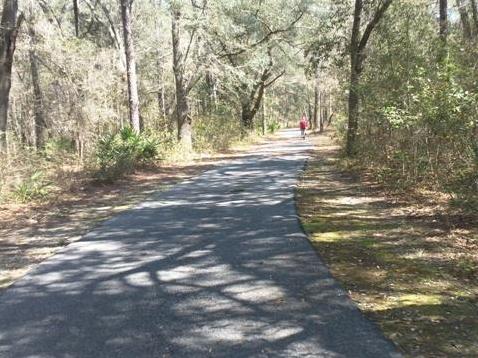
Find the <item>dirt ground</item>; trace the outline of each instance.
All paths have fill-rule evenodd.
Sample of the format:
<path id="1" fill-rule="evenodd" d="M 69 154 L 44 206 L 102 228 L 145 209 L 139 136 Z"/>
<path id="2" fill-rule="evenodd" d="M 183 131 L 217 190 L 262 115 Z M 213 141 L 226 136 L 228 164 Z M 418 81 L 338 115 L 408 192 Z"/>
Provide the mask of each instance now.
<path id="1" fill-rule="evenodd" d="M 340 168 L 340 151 L 328 134 L 311 137 L 316 145 L 316 150 L 309 162 L 298 189 L 298 203 L 301 219 L 312 243 L 329 266 L 333 274 L 345 287 L 352 298 L 367 315 L 379 324 L 386 334 L 407 356 L 440 357 L 478 357 L 478 213 L 466 213 L 450 207 L 444 194 L 427 192 L 389 193 L 384 188 L 370 180 L 366 173 L 351 173 Z"/>

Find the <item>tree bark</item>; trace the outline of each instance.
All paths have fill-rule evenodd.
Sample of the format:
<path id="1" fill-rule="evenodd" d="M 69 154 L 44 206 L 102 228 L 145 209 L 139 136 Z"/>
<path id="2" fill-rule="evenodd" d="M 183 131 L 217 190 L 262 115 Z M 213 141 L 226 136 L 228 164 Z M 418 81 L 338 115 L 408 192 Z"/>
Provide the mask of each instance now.
<path id="1" fill-rule="evenodd" d="M 243 99 L 241 106 L 242 106 L 242 113 L 241 115 L 243 128 L 247 130 L 254 130 L 254 118 L 258 111 L 261 105 L 263 98 L 265 87 L 265 83 L 261 83 L 256 90 L 252 91 L 249 97 Z"/>
<path id="2" fill-rule="evenodd" d="M 180 47 L 181 34 L 179 21 L 181 17 L 181 12 L 178 5 L 172 5 L 172 37 L 173 59 L 173 70 L 175 79 L 176 95 L 176 110 L 178 134 L 178 139 L 186 151 L 187 150 L 192 150 L 192 120 L 189 111 L 188 91 L 184 71 L 184 56 Z"/>
<path id="3" fill-rule="evenodd" d="M 346 152 L 348 156 L 352 156 L 356 154 L 356 141 L 358 132 L 359 112 L 359 92 L 360 76 L 362 71 L 364 58 L 364 52 L 371 34 L 391 4 L 393 0 L 383 0 L 364 29 L 362 35 L 360 35 L 361 24 L 363 9 L 363 0 L 355 0 L 354 14 L 351 38 L 350 47 L 350 77 L 348 107 L 348 126 L 347 133 Z"/>
<path id="4" fill-rule="evenodd" d="M 458 9 L 460 15 L 462 26 L 463 31 L 463 35 L 465 39 L 470 40 L 472 37 L 472 32 L 468 12 L 465 6 L 462 2 L 462 0 L 456 0 L 456 5 Z"/>
<path id="5" fill-rule="evenodd" d="M 274 77 L 273 79 L 269 80 L 272 75 L 273 63 L 271 51 L 271 48 L 268 49 L 269 61 L 268 65 L 256 80 L 248 96 L 243 95 L 241 102 L 242 112 L 241 116 L 243 128 L 247 130 L 252 130 L 254 126 L 254 118 L 260 107 L 263 97 L 265 89 L 270 86 L 286 72 L 284 71 Z M 246 93 L 248 86 L 244 85 L 239 88 L 240 93 Z"/>
<path id="6" fill-rule="evenodd" d="M 15 49 L 18 30 L 21 24 L 23 17 L 21 16 L 17 19 L 18 4 L 16 0 L 4 0 L 3 5 L 3 11 L 0 23 L 0 152 L 7 150 L 6 149 L 6 134 L 8 119 L 8 111 L 9 97 L 11 86 L 11 78 L 13 61 L 13 57 Z"/>
<path id="7" fill-rule="evenodd" d="M 34 120 L 35 142 L 36 148 L 40 149 L 44 148 L 47 127 L 43 110 L 43 97 L 40 82 L 40 77 L 38 67 L 36 49 L 36 34 L 33 24 L 29 24 L 28 31 L 30 38 L 30 47 L 29 51 L 30 69 L 33 90 Z"/>
<path id="8" fill-rule="evenodd" d="M 315 72 L 314 85 L 314 101 L 313 122 L 313 126 L 314 130 L 316 130 L 320 129 L 319 125 L 320 105 L 320 84 L 319 71 L 317 68 Z"/>
<path id="9" fill-rule="evenodd" d="M 74 17 L 75 33 L 76 37 L 79 37 L 79 11 L 78 0 L 73 0 L 73 7 Z"/>
<path id="10" fill-rule="evenodd" d="M 121 9 L 123 29 L 124 44 L 126 61 L 127 82 L 128 92 L 129 116 L 130 125 L 136 133 L 140 133 L 141 129 L 138 88 L 138 80 L 136 70 L 136 63 L 133 37 L 132 34 L 132 0 L 121 0 Z"/>
<path id="11" fill-rule="evenodd" d="M 362 0 L 356 0 L 355 3 L 354 17 L 352 30 L 350 51 L 351 65 L 348 106 L 348 126 L 347 135 L 346 152 L 348 156 L 352 156 L 354 154 L 358 125 L 358 114 L 359 98 L 357 93 L 360 73 L 360 58 L 359 48 L 361 19 L 363 8 L 363 4 Z"/>
<path id="12" fill-rule="evenodd" d="M 241 106 L 242 111 L 241 112 L 241 120 L 243 128 L 248 130 L 252 130 L 253 128 L 253 117 L 250 111 L 250 106 L 248 102 L 244 102 Z"/>
<path id="13" fill-rule="evenodd" d="M 447 13 L 448 7 L 447 0 L 439 0 L 439 34 L 443 44 L 446 45 L 447 39 L 448 28 Z"/>
<path id="14" fill-rule="evenodd" d="M 266 129 L 267 125 L 266 120 L 266 104 L 265 102 L 266 98 L 265 93 L 265 89 L 264 91 L 262 101 L 262 135 L 265 135 L 266 133 Z"/>
<path id="15" fill-rule="evenodd" d="M 474 27 L 474 31 L 475 37 L 478 35 L 478 11 L 477 4 L 476 0 L 471 0 L 470 2 L 472 10 L 472 15 Z"/>

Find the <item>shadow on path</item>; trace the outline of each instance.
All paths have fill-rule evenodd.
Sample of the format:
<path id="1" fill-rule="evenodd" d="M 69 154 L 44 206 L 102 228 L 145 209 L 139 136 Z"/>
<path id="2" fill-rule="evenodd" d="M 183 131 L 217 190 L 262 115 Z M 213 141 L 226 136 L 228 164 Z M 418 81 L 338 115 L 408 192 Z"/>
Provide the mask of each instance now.
<path id="1" fill-rule="evenodd" d="M 258 152 L 187 181 L 167 192 L 160 193 L 133 209 L 110 220 L 78 242 L 72 244 L 44 263 L 0 296 L 0 357 L 117 357 L 204 356 L 227 357 L 251 356 L 298 357 L 388 357 L 396 355 L 394 348 L 371 323 L 364 318 L 329 274 L 300 230 L 293 201 L 293 188 L 310 146 L 305 142 L 292 138 L 292 132 L 285 131 L 285 141 L 262 146 Z"/>

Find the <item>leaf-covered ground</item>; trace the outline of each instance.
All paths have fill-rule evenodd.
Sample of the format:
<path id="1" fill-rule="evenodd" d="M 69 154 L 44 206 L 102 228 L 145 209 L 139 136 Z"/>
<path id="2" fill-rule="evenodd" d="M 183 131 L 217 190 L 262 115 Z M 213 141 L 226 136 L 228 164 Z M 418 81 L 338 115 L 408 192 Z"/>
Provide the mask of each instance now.
<path id="1" fill-rule="evenodd" d="M 339 160 L 339 149 L 327 134 L 310 138 L 317 143 L 316 149 L 304 173 L 297 193 L 299 209 L 303 224 L 314 246 L 329 266 L 334 276 L 340 281 L 363 312 L 379 324 L 385 333 L 408 356 L 442 357 L 478 357 L 478 213 L 464 213 L 451 209 L 439 194 L 415 195 L 391 195 L 378 185 L 366 180 L 366 176 L 359 176 L 340 169 Z"/>

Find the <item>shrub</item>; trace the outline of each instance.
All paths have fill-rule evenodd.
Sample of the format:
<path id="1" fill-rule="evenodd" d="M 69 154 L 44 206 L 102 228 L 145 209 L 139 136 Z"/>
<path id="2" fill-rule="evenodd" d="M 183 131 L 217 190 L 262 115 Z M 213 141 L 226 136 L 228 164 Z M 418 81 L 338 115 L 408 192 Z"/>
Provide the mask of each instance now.
<path id="1" fill-rule="evenodd" d="M 228 149 L 231 145 L 234 142 L 241 138 L 241 128 L 240 123 L 229 116 L 225 116 L 215 115 L 216 116 L 204 117 L 199 117 L 194 121 L 193 142 L 194 149 L 199 152 L 214 152 Z"/>
<path id="2" fill-rule="evenodd" d="M 105 182 L 111 182 L 133 171 L 138 165 L 153 161 L 157 157 L 159 144 L 158 140 L 151 135 L 147 134 L 137 134 L 130 128 L 125 128 L 116 133 L 106 135 L 99 140 L 95 156 L 98 167 L 96 174 L 97 180 Z"/>
<path id="3" fill-rule="evenodd" d="M 44 198 L 48 194 L 51 184 L 46 180 L 43 171 L 36 171 L 28 178 L 15 187 L 13 192 L 13 196 L 16 200 L 24 203 L 32 200 Z"/>
<path id="4" fill-rule="evenodd" d="M 56 139 L 49 139 L 45 144 L 44 153 L 47 159 L 54 159 L 59 156 L 63 156 L 68 153 L 73 153 L 75 149 L 74 143 L 71 139 L 65 138 L 60 138 Z"/>
<path id="5" fill-rule="evenodd" d="M 280 123 L 276 121 L 272 121 L 267 124 L 267 131 L 270 133 L 274 133 L 280 129 L 281 128 Z"/>

